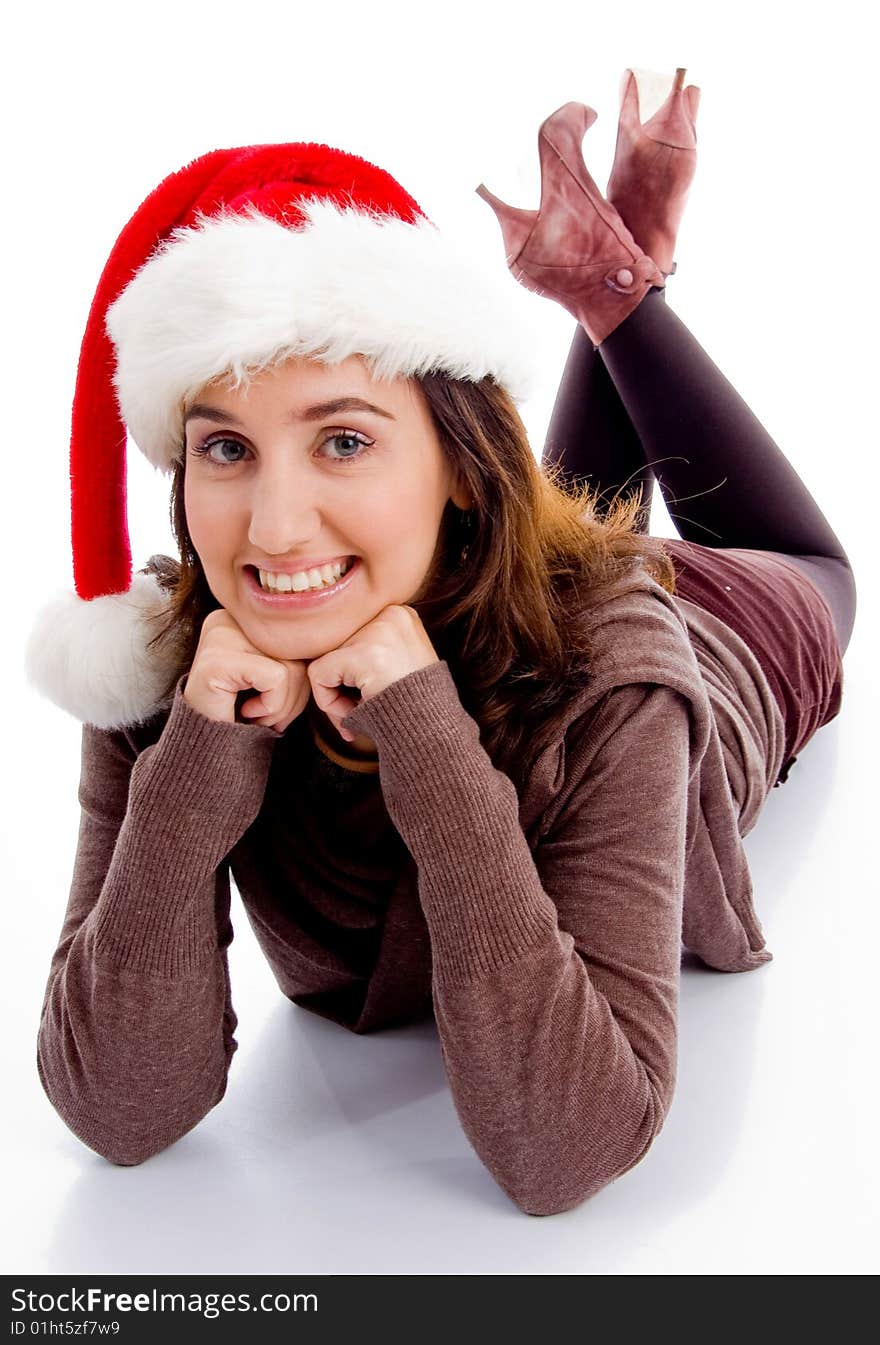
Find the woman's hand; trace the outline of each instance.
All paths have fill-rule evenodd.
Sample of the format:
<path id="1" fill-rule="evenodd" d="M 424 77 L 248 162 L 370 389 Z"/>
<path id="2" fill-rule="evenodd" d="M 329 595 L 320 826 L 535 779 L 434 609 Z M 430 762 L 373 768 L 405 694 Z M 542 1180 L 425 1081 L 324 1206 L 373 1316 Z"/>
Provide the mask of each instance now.
<path id="1" fill-rule="evenodd" d="M 390 605 L 336 649 L 310 662 L 307 667 L 307 675 L 316 704 L 329 718 L 340 735 L 349 742 L 356 736 L 342 727 L 342 721 L 360 704 L 337 689 L 343 686 L 360 691 L 362 700 L 368 700 L 407 674 L 440 661 L 417 612 L 412 606 Z"/>
<path id="2" fill-rule="evenodd" d="M 220 608 L 208 614 L 202 625 L 199 642 L 183 693 L 184 700 L 208 718 L 231 723 L 236 721 L 236 696 L 243 691 L 257 690 L 260 694 L 241 704 L 240 715 L 248 722 L 272 728 L 281 734 L 305 708 L 311 693 L 305 661 L 281 660 L 267 656 L 249 641 L 240 627 L 225 609 Z"/>

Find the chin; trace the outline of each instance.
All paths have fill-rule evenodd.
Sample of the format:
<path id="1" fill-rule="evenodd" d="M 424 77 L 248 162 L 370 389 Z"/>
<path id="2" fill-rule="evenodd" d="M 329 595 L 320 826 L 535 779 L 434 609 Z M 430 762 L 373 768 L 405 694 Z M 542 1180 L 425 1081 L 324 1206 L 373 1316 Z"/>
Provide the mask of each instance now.
<path id="1" fill-rule="evenodd" d="M 326 636 L 318 632 L 307 635 L 297 629 L 297 620 L 284 624 L 277 620 L 264 624 L 236 617 L 244 633 L 254 646 L 268 657 L 281 660 L 310 662 L 338 648 L 366 623 L 368 618 L 350 628 L 346 626 L 333 633 L 328 622 Z"/>
<path id="2" fill-rule="evenodd" d="M 348 637 L 344 636 L 338 641 L 298 639 L 282 632 L 269 636 L 263 631 L 254 631 L 254 633 L 246 632 L 255 647 L 268 657 L 280 660 L 309 662 L 318 658 L 334 649 Z"/>

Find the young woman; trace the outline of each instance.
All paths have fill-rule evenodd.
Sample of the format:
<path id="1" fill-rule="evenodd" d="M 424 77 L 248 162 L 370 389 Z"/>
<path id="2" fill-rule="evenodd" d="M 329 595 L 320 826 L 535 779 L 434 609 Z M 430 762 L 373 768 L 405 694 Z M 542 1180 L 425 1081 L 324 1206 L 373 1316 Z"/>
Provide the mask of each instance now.
<path id="1" fill-rule="evenodd" d="M 515 211 L 479 187 L 501 220 L 509 268 L 522 283 L 563 303 L 579 322 L 540 467 L 513 402 L 524 354 L 517 286 L 442 238 L 394 178 L 360 159 L 316 144 L 213 151 L 164 180 L 126 226 L 103 273 L 83 343 L 71 431 L 75 596 L 36 626 L 29 656 L 34 681 L 83 720 L 80 836 L 68 908 L 49 976 L 39 1034 L 39 1074 L 51 1102 L 77 1137 L 116 1164 L 137 1164 L 186 1135 L 223 1096 L 236 1039 L 229 979 L 230 874 L 284 995 L 357 1033 L 434 1015 L 458 1116 L 480 1160 L 519 1208 L 533 1215 L 568 1210 L 635 1166 L 663 1125 L 675 1088 L 681 941 L 712 968 L 747 971 L 768 962 L 741 840 L 805 742 L 840 709 L 842 654 L 852 629 L 855 587 L 842 547 L 790 465 L 670 309 L 662 294 L 694 162 L 696 96 L 678 74 L 666 104 L 643 128 L 633 78 L 627 78 L 608 201 L 585 170 L 579 147 L 591 110 L 567 103 L 540 127 L 542 194 L 538 212 Z M 132 583 L 123 504 L 125 427 L 151 462 L 169 472 L 180 563 L 156 556 Z M 647 535 L 652 466 L 683 536 L 669 543 Z"/>

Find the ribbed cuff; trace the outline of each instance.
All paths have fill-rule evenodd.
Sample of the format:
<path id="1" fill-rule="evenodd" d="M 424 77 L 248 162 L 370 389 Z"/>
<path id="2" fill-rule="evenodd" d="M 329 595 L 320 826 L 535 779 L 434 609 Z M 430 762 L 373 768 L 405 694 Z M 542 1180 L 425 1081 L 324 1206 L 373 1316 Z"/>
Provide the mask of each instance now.
<path id="1" fill-rule="evenodd" d="M 230 723 L 210 719 L 188 703 L 183 694 L 187 679 L 184 674 L 178 682 L 167 721 L 159 741 L 139 755 L 132 772 L 132 787 L 159 794 L 194 811 L 234 818 L 240 807 L 240 799 L 230 794 L 230 782 L 241 782 L 241 786 L 265 785 L 273 748 L 280 735 L 266 726 L 235 722 Z"/>
<path id="2" fill-rule="evenodd" d="M 446 981 L 469 980 L 511 962 L 558 930 L 557 908 L 542 888 L 527 841 L 519 822 L 518 794 L 510 778 L 495 768 L 479 739 L 479 726 L 463 707 L 445 659 L 405 676 L 359 706 L 343 721 L 346 728 L 369 735 L 378 745 L 382 792 L 390 816 L 418 865 L 420 898 L 431 937 L 435 976 Z"/>
<path id="3" fill-rule="evenodd" d="M 217 950 L 214 872 L 254 820 L 261 806 L 277 734 L 264 726 L 217 722 L 203 715 L 182 698 L 184 679 L 178 683 L 169 716 L 159 741 L 142 752 L 132 768 L 127 809 L 95 916 L 95 951 L 115 965 L 179 976 L 204 964 Z"/>

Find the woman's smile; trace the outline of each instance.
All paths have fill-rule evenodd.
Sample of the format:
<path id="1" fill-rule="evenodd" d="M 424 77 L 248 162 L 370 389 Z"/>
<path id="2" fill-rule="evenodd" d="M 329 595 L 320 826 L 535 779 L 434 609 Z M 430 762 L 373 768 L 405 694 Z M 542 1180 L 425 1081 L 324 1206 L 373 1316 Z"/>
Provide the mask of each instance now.
<path id="1" fill-rule="evenodd" d="M 321 607 L 347 591 L 361 569 L 360 557 L 352 557 L 341 565 L 295 573 L 265 570 L 249 565 L 243 568 L 245 589 L 250 599 L 264 611 L 281 613 Z"/>

